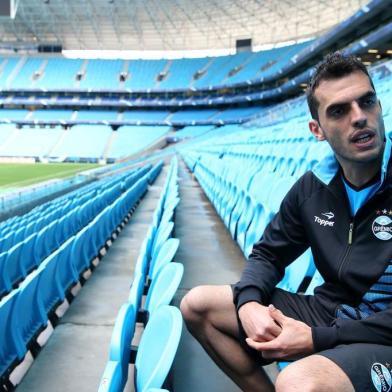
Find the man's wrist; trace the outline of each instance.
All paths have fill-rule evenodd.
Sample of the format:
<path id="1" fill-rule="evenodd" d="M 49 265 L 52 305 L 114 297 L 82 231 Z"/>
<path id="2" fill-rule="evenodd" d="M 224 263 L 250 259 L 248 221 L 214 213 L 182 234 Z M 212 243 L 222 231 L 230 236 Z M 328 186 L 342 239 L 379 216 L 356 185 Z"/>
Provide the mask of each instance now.
<path id="1" fill-rule="evenodd" d="M 256 287 L 251 286 L 253 287 L 247 287 L 242 290 L 241 291 L 238 295 L 236 303 L 237 312 L 244 304 L 251 302 L 256 302 L 261 304 L 262 302 L 262 296 L 260 290 Z"/>

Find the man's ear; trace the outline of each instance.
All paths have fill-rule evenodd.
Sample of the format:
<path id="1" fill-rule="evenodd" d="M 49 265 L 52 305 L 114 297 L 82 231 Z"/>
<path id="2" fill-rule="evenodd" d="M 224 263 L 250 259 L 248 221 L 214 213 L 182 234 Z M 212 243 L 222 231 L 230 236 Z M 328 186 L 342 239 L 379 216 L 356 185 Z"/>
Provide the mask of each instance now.
<path id="1" fill-rule="evenodd" d="M 316 138 L 318 141 L 322 141 L 325 140 L 324 132 L 320 126 L 318 121 L 314 119 L 313 119 L 309 121 L 309 128 L 311 132 Z"/>

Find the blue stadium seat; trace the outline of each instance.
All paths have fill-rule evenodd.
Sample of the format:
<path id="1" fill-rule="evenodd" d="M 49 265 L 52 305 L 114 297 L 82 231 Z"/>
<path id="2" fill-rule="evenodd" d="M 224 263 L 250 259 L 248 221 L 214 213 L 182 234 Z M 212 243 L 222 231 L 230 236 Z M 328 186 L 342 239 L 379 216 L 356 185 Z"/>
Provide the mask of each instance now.
<path id="1" fill-rule="evenodd" d="M 109 357 L 109 361 L 115 361 L 121 364 L 122 379 L 125 386 L 125 383 L 128 377 L 128 370 L 130 358 L 131 346 L 131 342 L 135 331 L 136 321 L 136 313 L 137 311 L 132 303 L 127 303 L 122 305 L 117 316 L 111 339 Z"/>
<path id="2" fill-rule="evenodd" d="M 283 278 L 276 287 L 278 287 L 287 291 L 292 292 L 297 292 L 299 288 L 305 277 L 312 277 L 315 271 L 315 265 L 314 267 L 313 257 L 310 248 L 301 255 L 291 264 L 285 269 L 285 274 Z"/>
<path id="3" fill-rule="evenodd" d="M 8 251 L 0 253 L 0 298 L 11 291 L 12 287 L 12 285 L 10 277 L 7 270 L 7 265 Z"/>
<path id="4" fill-rule="evenodd" d="M 169 239 L 174 228 L 174 223 L 170 221 L 171 222 L 162 222 L 158 228 L 157 232 L 156 232 L 152 246 L 151 252 L 151 256 L 152 258 L 156 257 L 157 253 L 163 244 L 168 239 Z"/>
<path id="5" fill-rule="evenodd" d="M 170 238 L 162 245 L 158 253 L 155 258 L 151 260 L 149 272 L 149 276 L 151 280 L 154 280 L 158 273 L 161 268 L 172 261 L 178 249 L 180 243 L 179 239 L 174 238 Z"/>
<path id="6" fill-rule="evenodd" d="M 255 209 L 255 203 L 250 195 L 246 195 L 245 199 L 244 208 L 239 218 L 237 226 L 237 234 L 236 238 L 239 245 L 243 252 L 245 251 L 245 240 L 248 228 L 252 221 Z"/>
<path id="7" fill-rule="evenodd" d="M 160 307 L 154 312 L 147 325 L 142 335 L 135 362 L 135 387 L 137 392 L 144 392 L 151 388 L 161 388 L 169 372 L 177 350 L 181 335 L 182 327 L 182 317 L 180 311 L 174 307 L 165 305 Z"/>
<path id="8" fill-rule="evenodd" d="M 22 265 L 21 251 L 23 246 L 23 242 L 19 242 L 8 250 L 6 254 L 4 273 L 8 275 L 11 285 L 15 287 L 26 275 Z"/>
<path id="9" fill-rule="evenodd" d="M 125 383 L 123 377 L 123 371 L 121 363 L 117 361 L 108 361 L 104 370 L 100 383 L 99 387 L 98 392 L 118 392 L 123 391 Z"/>
<path id="10" fill-rule="evenodd" d="M 316 269 L 312 278 L 306 290 L 305 294 L 313 294 L 315 288 L 323 284 L 324 282 L 324 280 L 321 275 L 319 271 Z"/>
<path id="11" fill-rule="evenodd" d="M 75 267 L 73 261 L 75 256 L 71 252 L 73 244 L 75 237 L 71 237 L 65 242 L 64 242 L 56 252 L 57 256 L 56 265 L 56 280 L 53 284 L 59 284 L 59 292 L 64 294 L 60 298 L 60 300 L 64 300 L 65 294 L 69 288 L 79 281 L 79 274 Z"/>
<path id="12" fill-rule="evenodd" d="M 18 351 L 28 350 L 28 345 L 32 342 L 34 337 L 47 325 L 48 319 L 47 314 L 39 298 L 40 294 L 40 283 L 42 271 L 39 269 L 32 272 L 22 283 L 18 289 L 19 293 L 15 301 L 15 302 L 12 314 L 13 326 L 16 329 L 17 343 L 19 347 Z"/>
<path id="13" fill-rule="evenodd" d="M 0 329 L 2 332 L 2 342 L 0 346 L 0 376 L 2 376 L 7 370 L 10 367 L 23 359 L 26 352 L 25 347 L 21 344 L 13 319 L 15 313 L 14 306 L 19 294 L 19 290 L 14 290 L 0 301 Z"/>
<path id="14" fill-rule="evenodd" d="M 184 268 L 181 263 L 171 262 L 161 268 L 149 288 L 144 308 L 151 314 L 159 307 L 163 305 L 169 305 L 174 295 L 175 294 L 183 276 Z"/>

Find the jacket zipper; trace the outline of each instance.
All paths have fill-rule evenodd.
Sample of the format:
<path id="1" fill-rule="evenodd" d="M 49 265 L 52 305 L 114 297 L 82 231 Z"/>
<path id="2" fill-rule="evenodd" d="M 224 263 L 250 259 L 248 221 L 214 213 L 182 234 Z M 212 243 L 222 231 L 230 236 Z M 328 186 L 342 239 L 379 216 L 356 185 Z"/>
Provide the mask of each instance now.
<path id="1" fill-rule="evenodd" d="M 343 267 L 346 263 L 350 252 L 353 239 L 353 236 L 354 222 L 350 222 L 348 236 L 348 244 L 345 253 L 338 271 L 338 279 L 341 280 L 341 276 Z"/>

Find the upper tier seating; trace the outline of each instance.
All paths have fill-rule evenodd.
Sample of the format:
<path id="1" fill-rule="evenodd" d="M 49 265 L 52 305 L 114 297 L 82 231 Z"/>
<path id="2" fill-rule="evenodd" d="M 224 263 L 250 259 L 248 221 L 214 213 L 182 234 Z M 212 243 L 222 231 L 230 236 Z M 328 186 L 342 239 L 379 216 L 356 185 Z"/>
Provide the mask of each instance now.
<path id="1" fill-rule="evenodd" d="M 68 59 L 60 57 L 5 57 L 0 60 L 0 88 L 11 89 L 84 90 L 116 90 L 123 89 L 141 91 L 156 89 L 174 89 L 207 88 L 211 86 L 243 82 L 273 73 L 285 64 L 309 42 L 286 47 L 258 52 L 242 52 L 234 55 L 189 59 L 161 60 L 128 60 Z M 121 74 L 125 79 L 121 81 Z"/>
<path id="2" fill-rule="evenodd" d="M 84 76 L 81 80 L 79 84 L 79 88 L 84 89 L 94 89 L 92 90 L 108 89 L 108 85 L 112 89 L 118 89 L 120 85 L 120 81 L 119 76 L 123 68 L 123 60 L 95 60 L 93 61 L 88 61 Z"/>
<path id="3" fill-rule="evenodd" d="M 65 132 L 66 134 L 61 143 L 57 145 L 49 154 L 53 157 L 68 157 L 77 159 L 82 158 L 98 158 L 103 156 L 104 150 L 112 131 L 110 127 L 103 125 L 76 125 Z"/>
<path id="4" fill-rule="evenodd" d="M 128 71 L 128 77 L 124 84 L 125 89 L 138 90 L 144 90 L 153 89 L 156 85 L 158 81 L 157 79 L 159 74 L 164 71 L 167 61 L 165 60 L 134 60 L 129 62 Z"/>
<path id="5" fill-rule="evenodd" d="M 46 156 L 58 140 L 63 130 L 59 127 L 52 129 L 30 128 L 14 129 L 14 133 L 12 138 L 8 139 L 8 143 L 4 144 L 0 150 L 0 155 L 5 156 L 38 157 Z"/>

